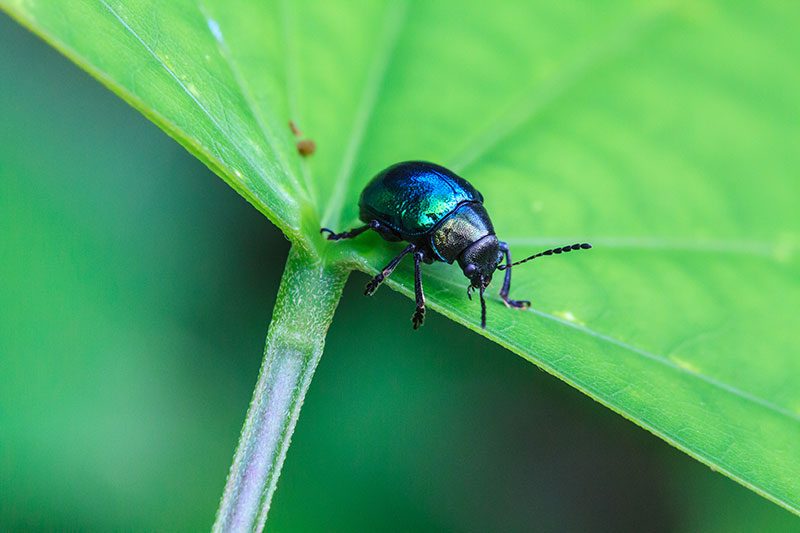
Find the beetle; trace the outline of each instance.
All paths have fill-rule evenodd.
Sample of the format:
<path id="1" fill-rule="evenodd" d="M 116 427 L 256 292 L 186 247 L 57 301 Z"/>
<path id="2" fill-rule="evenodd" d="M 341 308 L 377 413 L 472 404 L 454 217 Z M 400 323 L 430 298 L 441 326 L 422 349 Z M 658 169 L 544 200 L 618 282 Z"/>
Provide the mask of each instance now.
<path id="1" fill-rule="evenodd" d="M 404 241 L 410 243 L 366 284 L 365 295 L 372 295 L 406 255 L 413 253 L 416 309 L 412 317 L 413 328 L 418 329 L 424 321 L 425 304 L 420 265 L 441 261 L 450 264 L 457 262 L 470 283 L 467 288 L 467 295 L 471 300 L 473 290 L 478 290 L 481 304 L 481 327 L 486 328 L 486 307 L 484 292 L 496 270 L 506 271 L 499 295 L 508 308 L 524 309 L 530 306 L 530 301 L 510 299 L 511 267 L 544 256 L 592 248 L 587 242 L 545 250 L 512 264 L 509 246 L 497 238 L 490 218 L 483 204 L 483 196 L 469 182 L 442 166 L 424 161 L 407 161 L 392 165 L 377 174 L 362 191 L 359 203 L 359 218 L 365 224 L 339 234 L 328 228 L 321 228 L 320 233 L 327 233 L 327 239 L 333 241 L 353 238 L 369 230 L 376 231 L 383 239 L 393 242 Z"/>

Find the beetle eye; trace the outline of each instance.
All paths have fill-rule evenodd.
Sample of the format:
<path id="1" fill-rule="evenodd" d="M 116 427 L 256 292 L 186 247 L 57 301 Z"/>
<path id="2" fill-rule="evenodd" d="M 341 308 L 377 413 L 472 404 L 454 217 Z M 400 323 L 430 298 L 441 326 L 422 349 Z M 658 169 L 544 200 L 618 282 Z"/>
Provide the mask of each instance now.
<path id="1" fill-rule="evenodd" d="M 470 263 L 466 265 L 463 271 L 465 276 L 468 277 L 472 277 L 472 276 L 477 270 L 477 269 L 476 265 Z"/>

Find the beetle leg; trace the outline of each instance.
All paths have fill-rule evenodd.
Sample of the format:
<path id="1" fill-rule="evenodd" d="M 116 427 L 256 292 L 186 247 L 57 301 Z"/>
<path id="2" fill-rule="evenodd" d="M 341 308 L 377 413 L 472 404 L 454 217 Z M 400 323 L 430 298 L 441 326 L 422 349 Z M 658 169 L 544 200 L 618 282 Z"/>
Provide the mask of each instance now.
<path id="1" fill-rule="evenodd" d="M 376 220 L 374 220 L 369 223 L 352 229 L 348 231 L 340 233 L 336 233 L 332 230 L 324 227 L 320 229 L 320 233 L 328 232 L 327 240 L 338 241 L 338 240 L 354 238 L 355 237 L 370 229 L 376 229 L 380 227 L 380 223 Z"/>
<path id="2" fill-rule="evenodd" d="M 420 264 L 424 258 L 424 254 L 421 250 L 414 253 L 415 279 L 415 289 L 416 309 L 412 317 L 413 328 L 418 329 L 423 324 L 425 315 L 425 300 L 422 283 Z"/>
<path id="3" fill-rule="evenodd" d="M 374 293 L 382 282 L 392 273 L 404 256 L 413 251 L 417 248 L 414 244 L 409 244 L 399 255 L 394 258 L 383 268 L 381 272 L 374 277 L 366 286 L 364 293 L 365 295 L 370 296 Z"/>
<path id="4" fill-rule="evenodd" d="M 520 300 L 513 300 L 509 299 L 509 295 L 511 279 L 511 263 L 512 263 L 508 245 L 504 242 L 500 242 L 500 249 L 504 254 L 506 262 L 504 281 L 500 293 L 501 298 L 507 307 L 522 309 L 530 307 L 530 301 Z"/>

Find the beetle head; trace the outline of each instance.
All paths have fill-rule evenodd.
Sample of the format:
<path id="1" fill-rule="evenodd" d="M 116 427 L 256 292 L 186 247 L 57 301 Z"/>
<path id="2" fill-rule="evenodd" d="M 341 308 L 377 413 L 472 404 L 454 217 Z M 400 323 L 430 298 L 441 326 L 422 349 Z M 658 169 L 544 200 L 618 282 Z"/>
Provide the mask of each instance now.
<path id="1" fill-rule="evenodd" d="M 499 241 L 494 234 L 489 234 L 474 242 L 463 251 L 458 257 L 458 261 L 465 275 L 470 281 L 467 292 L 471 300 L 471 291 L 475 289 L 479 291 L 481 307 L 481 327 L 486 328 L 486 304 L 484 296 L 484 290 L 492 280 L 492 276 L 502 258 Z"/>
<path id="2" fill-rule="evenodd" d="M 472 288 L 478 289 L 485 288 L 491 282 L 493 274 L 501 260 L 502 254 L 498 240 L 494 234 L 490 234 L 483 237 L 466 248 L 458 257 L 459 264 L 462 269 L 465 276 L 470 280 Z"/>

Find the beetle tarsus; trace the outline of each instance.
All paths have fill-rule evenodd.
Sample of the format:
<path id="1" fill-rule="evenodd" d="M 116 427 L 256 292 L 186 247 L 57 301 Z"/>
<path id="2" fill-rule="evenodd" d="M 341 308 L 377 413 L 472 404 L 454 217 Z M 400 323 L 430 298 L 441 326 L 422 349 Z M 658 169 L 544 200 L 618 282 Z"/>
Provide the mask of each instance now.
<path id="1" fill-rule="evenodd" d="M 377 275 L 369 281 L 365 287 L 364 295 L 368 296 L 372 296 L 376 291 L 385 278 L 382 273 Z"/>
<path id="2" fill-rule="evenodd" d="M 506 306 L 510 308 L 521 309 L 526 309 L 531 306 L 531 302 L 524 300 L 512 300 L 503 297 L 503 301 Z"/>
<path id="3" fill-rule="evenodd" d="M 362 229 L 361 227 L 345 232 L 337 233 L 332 230 L 328 228 L 321 228 L 319 232 L 323 234 L 327 232 L 326 240 L 335 241 L 352 238 L 358 235 L 367 229 L 369 229 L 368 225 L 367 227 Z"/>
<path id="4" fill-rule="evenodd" d="M 422 307 L 417 307 L 412 317 L 412 321 L 413 329 L 415 330 L 422 326 L 424 322 L 425 314 L 426 310 L 424 306 Z"/>
<path id="5" fill-rule="evenodd" d="M 361 234 L 370 229 L 377 230 L 382 225 L 376 220 L 372 220 L 367 224 L 357 227 L 345 232 L 337 233 L 328 228 L 324 227 L 320 228 L 320 233 L 328 232 L 327 240 L 335 241 L 353 238 Z"/>
<path id="6" fill-rule="evenodd" d="M 320 233 L 323 234 L 327 232 L 328 234 L 326 237 L 327 240 L 331 240 L 334 241 L 339 240 L 343 238 L 347 238 L 348 237 L 344 237 L 345 233 L 339 234 L 328 228 L 324 227 L 320 229 Z"/>
<path id="7" fill-rule="evenodd" d="M 519 309 L 526 309 L 530 307 L 531 302 L 526 300 L 513 300 L 509 298 L 511 279 L 511 270 L 510 265 L 512 264 L 509 247 L 505 242 L 500 242 L 500 248 L 504 255 L 506 263 L 500 266 L 504 267 L 505 272 L 503 284 L 500 291 L 500 295 L 505 305 L 510 308 Z"/>

